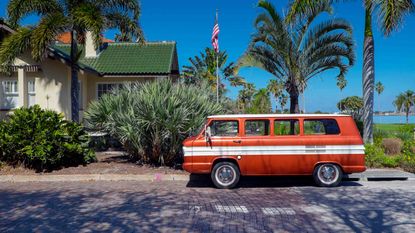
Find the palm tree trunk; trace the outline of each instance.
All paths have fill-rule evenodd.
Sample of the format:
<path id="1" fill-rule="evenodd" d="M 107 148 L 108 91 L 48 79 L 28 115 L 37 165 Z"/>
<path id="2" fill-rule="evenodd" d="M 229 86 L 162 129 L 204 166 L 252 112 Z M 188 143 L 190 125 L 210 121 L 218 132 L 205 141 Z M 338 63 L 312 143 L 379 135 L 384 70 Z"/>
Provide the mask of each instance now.
<path id="1" fill-rule="evenodd" d="M 371 9 L 366 9 L 365 35 L 364 41 L 363 68 L 363 78 L 362 76 L 363 86 L 364 113 L 363 119 L 364 125 L 364 130 L 363 137 L 365 143 L 373 143 L 373 119 L 374 97 L 374 84 L 375 80 L 374 61 L 374 40 L 372 32 L 371 13 Z"/>
<path id="2" fill-rule="evenodd" d="M 406 116 L 406 124 L 410 123 L 409 122 L 409 115 L 408 117 L 409 113 L 407 113 Z"/>
<path id="3" fill-rule="evenodd" d="M 77 38 L 76 31 L 72 30 L 71 33 L 71 52 L 70 50 L 71 58 L 71 65 L 70 63 L 71 69 L 71 115 L 72 121 L 77 122 L 79 122 L 79 98 L 78 100 L 79 92 L 78 72 L 77 61 Z"/>
<path id="4" fill-rule="evenodd" d="M 299 113 L 299 102 L 298 104 L 299 95 L 296 93 L 290 93 L 290 113 Z"/>

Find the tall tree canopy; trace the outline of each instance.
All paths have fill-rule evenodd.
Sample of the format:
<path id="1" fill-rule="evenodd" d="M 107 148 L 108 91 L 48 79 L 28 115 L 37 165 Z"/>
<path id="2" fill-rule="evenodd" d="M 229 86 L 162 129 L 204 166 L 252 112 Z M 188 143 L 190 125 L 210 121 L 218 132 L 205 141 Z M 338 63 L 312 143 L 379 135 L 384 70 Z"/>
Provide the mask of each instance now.
<path id="1" fill-rule="evenodd" d="M 256 32 L 253 36 L 249 47 L 244 55 L 239 62 L 239 67 L 258 67 L 274 75 L 276 79 L 283 82 L 285 89 L 290 97 L 290 113 L 299 113 L 299 108 L 298 101 L 299 95 L 310 79 L 328 70 L 335 69 L 339 71 L 337 78 L 342 79 L 345 75 L 349 68 L 355 62 L 354 43 L 352 36 L 352 27 L 345 21 L 340 19 L 316 20 L 321 13 L 333 11 L 329 3 L 324 3 L 318 4 L 307 12 L 305 16 L 291 22 L 279 15 L 274 6 L 269 1 L 259 1 L 258 6 L 264 11 L 257 16 L 255 23 Z"/>
<path id="2" fill-rule="evenodd" d="M 373 141 L 373 121 L 375 77 L 374 60 L 375 56 L 372 20 L 374 14 L 376 15 L 381 29 L 384 35 L 388 36 L 402 24 L 406 15 L 414 10 L 414 5 L 412 0 L 363 0 L 363 4 L 365 9 L 365 18 L 363 60 L 362 81 L 363 85 L 364 115 L 363 119 L 364 123 L 364 133 L 363 135 L 365 142 L 372 143 Z M 307 18 L 312 10 L 322 4 L 330 4 L 333 2 L 348 2 L 341 0 L 290 0 L 290 9 L 287 17 L 288 21 L 295 21 L 299 18 Z"/>
<path id="3" fill-rule="evenodd" d="M 213 90 L 216 90 L 216 74 L 217 66 L 219 69 L 219 76 L 222 81 L 220 83 L 220 93 L 224 93 L 225 86 L 223 82 L 224 80 L 228 80 L 231 86 L 240 86 L 244 85 L 245 81 L 242 77 L 235 75 L 235 65 L 232 61 L 227 65 L 228 56 L 226 51 L 222 51 L 217 54 L 214 49 L 209 48 L 205 48 L 205 51 L 200 53 L 200 55 L 189 59 L 189 65 L 183 66 L 183 73 L 184 83 L 189 84 L 199 84 L 203 81 L 207 81 Z"/>
<path id="4" fill-rule="evenodd" d="M 141 28 L 138 21 L 140 14 L 140 6 L 138 0 L 10 0 L 7 8 L 8 16 L 8 20 L 12 27 L 17 27 L 22 19 L 27 16 L 33 14 L 39 15 L 40 19 L 35 25 L 28 27 L 20 27 L 17 32 L 6 38 L 0 49 L 0 63 L 5 71 L 10 71 L 10 67 L 13 63 L 16 57 L 29 50 L 33 58 L 38 61 L 44 59 L 47 55 L 48 48 L 55 42 L 57 36 L 64 32 L 71 31 L 71 37 L 71 101 L 72 121 L 79 121 L 79 108 L 78 97 L 79 93 L 77 61 L 80 55 L 77 44 L 79 37 L 83 37 L 87 31 L 90 31 L 93 37 L 96 49 L 100 46 L 102 33 L 109 28 L 120 28 L 122 33 L 129 33 L 143 41 Z"/>

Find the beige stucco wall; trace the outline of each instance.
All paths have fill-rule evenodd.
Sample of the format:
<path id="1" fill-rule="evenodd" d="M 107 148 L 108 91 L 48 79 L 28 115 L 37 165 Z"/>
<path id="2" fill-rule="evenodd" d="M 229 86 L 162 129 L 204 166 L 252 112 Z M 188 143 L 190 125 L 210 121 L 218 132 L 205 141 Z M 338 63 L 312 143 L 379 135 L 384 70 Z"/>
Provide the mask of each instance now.
<path id="1" fill-rule="evenodd" d="M 70 79 L 70 68 L 60 60 L 46 59 L 41 62 L 41 71 L 37 72 L 26 72 L 27 80 L 35 80 L 35 102 L 43 108 L 53 110 L 64 114 L 66 119 L 71 119 Z M 87 108 L 89 103 L 97 99 L 97 85 L 100 83 L 113 83 L 136 82 L 142 82 L 154 80 L 158 78 L 162 79 L 167 77 L 150 77 L 139 76 L 135 77 L 124 77 L 120 76 L 108 77 L 101 77 L 91 73 L 80 71 L 78 77 L 81 84 L 81 98 L 82 102 L 80 108 L 80 119 L 82 119 L 84 112 Z M 32 59 L 24 57 L 16 61 L 19 65 L 28 64 L 36 64 Z M 2 80 L 14 79 L 17 80 L 17 73 L 14 73 L 10 76 L 0 75 L 0 85 Z M 6 111 L 0 111 L 0 118 L 4 118 L 9 113 Z M 0 101 L 2 101 L 2 93 L 3 88 L 0 86 Z M 178 77 L 169 77 L 174 80 Z"/>

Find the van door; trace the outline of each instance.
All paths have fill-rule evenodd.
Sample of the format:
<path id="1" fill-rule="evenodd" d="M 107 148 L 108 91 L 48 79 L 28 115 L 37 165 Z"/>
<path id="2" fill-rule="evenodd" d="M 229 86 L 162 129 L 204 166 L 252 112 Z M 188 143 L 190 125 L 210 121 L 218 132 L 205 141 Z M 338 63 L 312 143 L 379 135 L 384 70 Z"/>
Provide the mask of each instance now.
<path id="1" fill-rule="evenodd" d="M 234 119 L 215 120 L 210 121 L 208 126 L 210 129 L 210 138 L 207 139 L 203 136 L 195 140 L 193 148 L 193 162 L 194 164 L 198 163 L 204 169 L 200 169 L 199 173 L 204 173 L 210 171 L 212 163 L 215 159 L 219 157 L 224 158 L 230 157 L 236 159 L 237 154 L 240 152 L 241 143 L 239 121 L 240 120 Z"/>

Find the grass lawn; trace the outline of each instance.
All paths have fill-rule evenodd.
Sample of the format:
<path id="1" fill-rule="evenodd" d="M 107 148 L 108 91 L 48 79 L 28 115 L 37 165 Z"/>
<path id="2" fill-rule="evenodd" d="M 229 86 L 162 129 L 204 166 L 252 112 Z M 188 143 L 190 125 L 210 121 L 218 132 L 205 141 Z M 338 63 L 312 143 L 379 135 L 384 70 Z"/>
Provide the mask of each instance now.
<path id="1" fill-rule="evenodd" d="M 379 124 L 375 124 L 375 129 L 383 130 L 384 131 L 395 132 L 399 131 L 400 128 L 405 127 L 409 127 L 415 128 L 415 124 L 408 124 L 410 126 L 407 126 L 407 124 Z"/>

